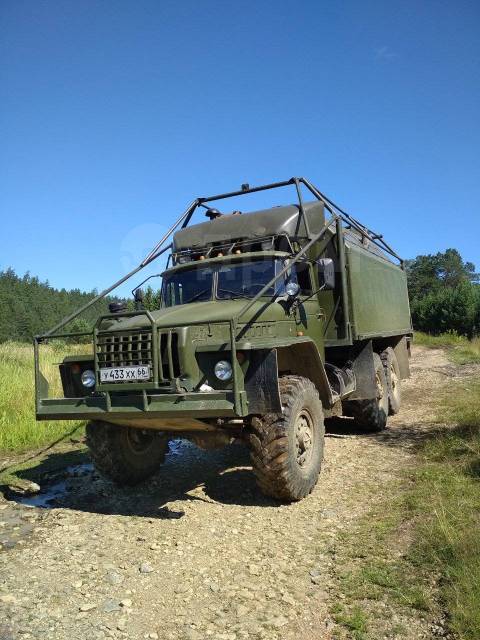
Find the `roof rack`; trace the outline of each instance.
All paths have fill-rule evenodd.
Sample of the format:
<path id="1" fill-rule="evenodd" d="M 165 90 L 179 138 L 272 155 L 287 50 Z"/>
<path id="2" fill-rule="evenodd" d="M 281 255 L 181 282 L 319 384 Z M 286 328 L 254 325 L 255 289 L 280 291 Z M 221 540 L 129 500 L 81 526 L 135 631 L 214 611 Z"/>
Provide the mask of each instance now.
<path id="1" fill-rule="evenodd" d="M 337 205 L 304 177 L 294 177 L 289 180 L 252 187 L 245 183 L 239 190 L 207 197 L 200 197 L 195 199 L 165 235 L 146 257 L 141 265 L 145 266 L 160 255 L 158 252 L 166 240 L 178 227 L 185 228 L 189 223 L 196 209 L 206 203 L 284 187 L 292 185 L 296 188 L 300 213 L 308 230 L 308 221 L 304 211 L 304 204 L 300 186 L 303 185 L 314 195 L 317 200 L 321 201 L 330 213 L 338 215 L 346 224 L 355 229 L 364 237 L 397 260 L 403 265 L 403 260 L 385 241 L 382 235 L 375 232 L 364 225 Z"/>

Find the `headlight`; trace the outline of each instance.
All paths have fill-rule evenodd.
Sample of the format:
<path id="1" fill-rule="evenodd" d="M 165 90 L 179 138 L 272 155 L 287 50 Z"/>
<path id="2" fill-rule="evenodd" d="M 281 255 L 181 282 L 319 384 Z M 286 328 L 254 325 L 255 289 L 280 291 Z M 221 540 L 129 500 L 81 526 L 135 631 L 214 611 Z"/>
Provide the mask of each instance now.
<path id="1" fill-rule="evenodd" d="M 216 377 L 222 381 L 228 381 L 232 376 L 232 367 L 231 363 L 225 360 L 220 360 L 222 361 L 217 362 L 214 368 L 214 372 Z"/>
<path id="2" fill-rule="evenodd" d="M 90 388 L 94 386 L 95 384 L 95 375 L 94 371 L 90 370 L 86 370 L 82 372 L 81 377 L 81 381 L 82 383 L 85 387 Z"/>
<path id="3" fill-rule="evenodd" d="M 288 282 L 285 288 L 285 290 L 288 296 L 292 298 L 296 296 L 299 293 L 300 289 L 298 283 L 294 282 L 290 281 L 292 282 Z"/>

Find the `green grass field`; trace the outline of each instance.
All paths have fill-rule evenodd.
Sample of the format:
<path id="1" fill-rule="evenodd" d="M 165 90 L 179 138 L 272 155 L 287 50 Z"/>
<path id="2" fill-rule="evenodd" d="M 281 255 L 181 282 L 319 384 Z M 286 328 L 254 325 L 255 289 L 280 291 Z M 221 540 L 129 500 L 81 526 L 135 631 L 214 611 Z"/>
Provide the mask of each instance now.
<path id="1" fill-rule="evenodd" d="M 374 622 L 364 603 L 372 602 L 397 603 L 410 610 L 433 612 L 434 616 L 446 616 L 448 628 L 457 640 L 479 640 L 480 626 L 480 381 L 467 378 L 456 382 L 437 399 L 438 405 L 436 419 L 441 426 L 421 445 L 415 467 L 406 472 L 403 481 L 385 487 L 384 500 L 356 523 L 354 531 L 340 532 L 336 548 L 337 560 L 344 568 L 338 572 L 338 588 L 344 597 L 331 610 L 335 620 L 356 640 L 371 640 L 368 628 Z M 393 552 L 407 530 L 407 550 L 400 554 Z M 407 632 L 399 626 L 396 637 L 402 638 Z M 431 589 L 434 582 L 438 585 L 438 592 Z"/>
<path id="2" fill-rule="evenodd" d="M 0 453 L 14 452 L 18 453 L 26 450 L 36 448 L 51 443 L 74 429 L 79 423 L 67 421 L 35 422 L 34 397 L 33 347 L 28 344 L 7 342 L 0 344 Z M 42 346 L 42 369 L 47 378 L 52 381 L 51 392 L 62 395 L 58 370 L 58 364 L 67 352 L 72 353 L 72 350 L 85 351 L 85 347 L 73 345 L 66 346 L 61 343 Z"/>
<path id="3" fill-rule="evenodd" d="M 480 627 L 480 394 L 480 380 L 468 380 L 458 384 L 440 399 L 438 420 L 455 425 L 439 431 L 426 442 L 421 453 L 421 463 L 416 473 L 414 486 L 407 499 L 407 506 L 417 523 L 415 542 L 410 553 L 411 558 L 418 566 L 441 574 L 441 594 L 444 606 L 449 615 L 451 629 L 463 640 L 478 640 Z"/>
<path id="4" fill-rule="evenodd" d="M 420 332 L 415 332 L 414 337 L 414 344 L 435 348 L 445 348 L 453 362 L 459 364 L 480 363 L 480 337 L 469 340 L 465 336 L 460 336 L 455 333 L 446 333 L 434 336 Z"/>

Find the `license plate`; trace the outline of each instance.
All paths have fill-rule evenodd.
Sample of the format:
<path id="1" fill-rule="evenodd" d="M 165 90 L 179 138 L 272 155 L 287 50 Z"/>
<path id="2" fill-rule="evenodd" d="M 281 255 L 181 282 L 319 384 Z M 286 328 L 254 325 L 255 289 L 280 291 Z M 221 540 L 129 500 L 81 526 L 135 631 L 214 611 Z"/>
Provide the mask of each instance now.
<path id="1" fill-rule="evenodd" d="M 100 368 L 100 383 L 118 382 L 125 381 L 125 382 L 146 380 L 150 379 L 150 366 L 126 366 L 128 367 L 106 368 Z"/>

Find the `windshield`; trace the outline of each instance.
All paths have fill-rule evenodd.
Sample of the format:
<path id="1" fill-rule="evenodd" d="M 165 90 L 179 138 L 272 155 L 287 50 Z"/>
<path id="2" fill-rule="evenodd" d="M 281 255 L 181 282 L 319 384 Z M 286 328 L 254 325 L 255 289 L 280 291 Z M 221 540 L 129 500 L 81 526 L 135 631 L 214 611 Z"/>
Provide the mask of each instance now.
<path id="1" fill-rule="evenodd" d="M 199 267 L 164 276 L 162 288 L 164 305 L 168 307 L 178 305 L 209 300 L 213 297 L 214 285 L 217 299 L 252 298 L 281 270 L 283 264 L 280 259 L 268 259 L 234 263 L 209 267 Z M 284 283 L 278 281 L 264 294 L 270 296 L 276 294 L 283 295 Z"/>
<path id="2" fill-rule="evenodd" d="M 213 268 L 199 268 L 185 271 L 184 271 L 164 277 L 162 289 L 164 305 L 168 307 L 178 305 L 186 304 L 190 302 L 210 300 L 212 295 L 213 273 Z"/>
<path id="3" fill-rule="evenodd" d="M 244 263 L 231 264 L 220 267 L 218 271 L 217 294 L 217 299 L 227 299 L 237 297 L 253 297 L 260 292 L 263 287 L 275 276 L 278 271 L 276 268 L 280 261 L 268 259 L 270 260 L 260 260 Z M 264 294 L 269 296 L 273 295 L 276 291 L 277 282 Z"/>

